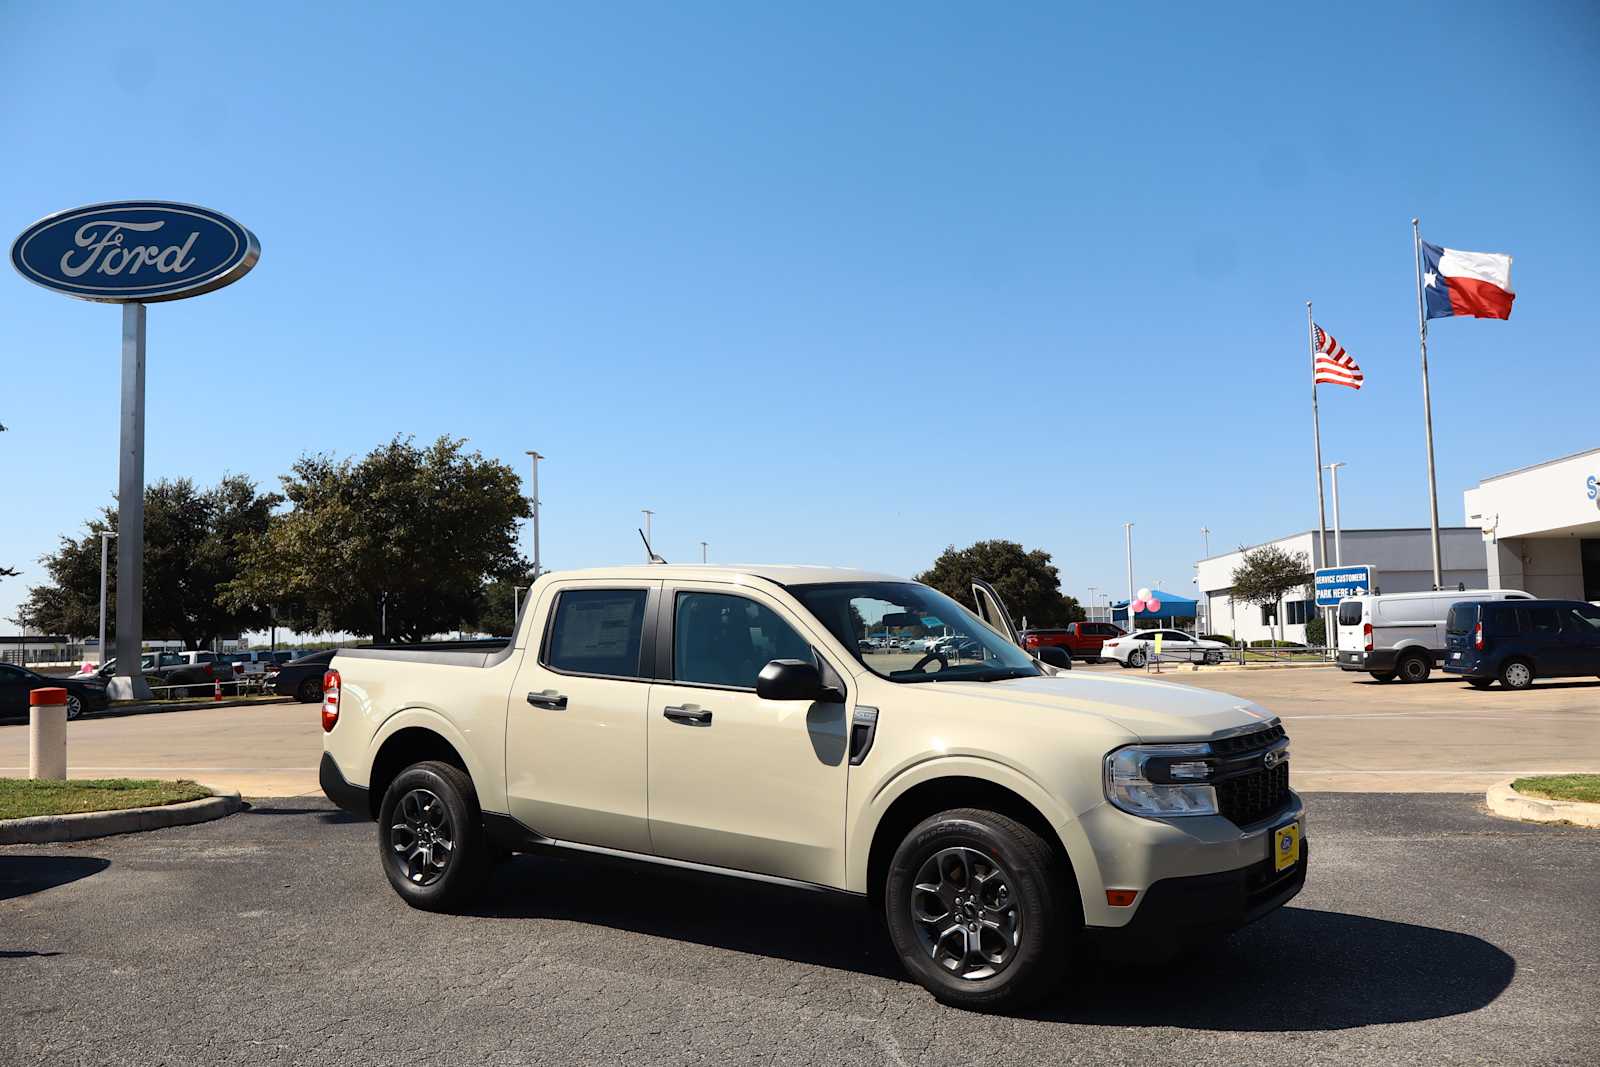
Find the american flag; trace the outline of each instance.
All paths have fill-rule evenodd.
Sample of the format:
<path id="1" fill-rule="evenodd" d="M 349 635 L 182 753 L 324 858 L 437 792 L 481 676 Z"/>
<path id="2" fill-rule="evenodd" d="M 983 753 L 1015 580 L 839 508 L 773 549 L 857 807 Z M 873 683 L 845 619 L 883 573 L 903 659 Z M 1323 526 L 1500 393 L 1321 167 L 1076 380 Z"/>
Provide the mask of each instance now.
<path id="1" fill-rule="evenodd" d="M 1333 384 L 1345 386 L 1358 390 L 1362 387 L 1364 377 L 1358 364 L 1337 341 L 1318 326 L 1313 325 L 1313 332 L 1315 356 L 1314 367 L 1314 384 Z"/>

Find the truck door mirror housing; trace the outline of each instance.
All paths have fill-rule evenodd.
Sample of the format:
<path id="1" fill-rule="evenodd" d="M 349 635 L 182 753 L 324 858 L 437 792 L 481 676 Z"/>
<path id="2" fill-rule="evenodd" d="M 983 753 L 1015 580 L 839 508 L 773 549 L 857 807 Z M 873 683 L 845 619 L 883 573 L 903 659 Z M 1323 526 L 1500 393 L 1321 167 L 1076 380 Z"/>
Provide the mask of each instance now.
<path id="1" fill-rule="evenodd" d="M 825 689 L 820 673 L 814 663 L 795 659 L 778 659 L 767 662 L 758 675 L 756 690 L 758 697 L 769 700 L 790 701 L 815 701 L 832 698 L 833 694 Z"/>

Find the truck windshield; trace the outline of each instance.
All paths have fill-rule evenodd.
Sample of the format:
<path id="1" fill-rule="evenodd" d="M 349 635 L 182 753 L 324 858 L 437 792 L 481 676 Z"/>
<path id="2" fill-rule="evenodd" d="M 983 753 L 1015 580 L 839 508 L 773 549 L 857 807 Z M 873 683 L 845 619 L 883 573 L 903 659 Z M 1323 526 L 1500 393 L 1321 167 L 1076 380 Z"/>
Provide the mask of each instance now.
<path id="1" fill-rule="evenodd" d="M 990 629 L 972 613 L 941 592 L 914 582 L 853 582 L 792 586 L 791 591 L 851 653 L 873 672 L 894 682 L 987 681 L 1037 676 L 1041 673 L 1030 655 Z"/>

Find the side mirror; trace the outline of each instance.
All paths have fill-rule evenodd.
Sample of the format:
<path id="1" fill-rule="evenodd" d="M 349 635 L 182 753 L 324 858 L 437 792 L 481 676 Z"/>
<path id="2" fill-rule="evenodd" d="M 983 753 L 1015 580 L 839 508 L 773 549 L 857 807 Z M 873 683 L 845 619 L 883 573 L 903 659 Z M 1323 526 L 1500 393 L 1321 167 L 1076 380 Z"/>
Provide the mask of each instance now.
<path id="1" fill-rule="evenodd" d="M 1066 649 L 1058 646 L 1043 646 L 1038 651 L 1038 659 L 1048 665 L 1060 669 L 1072 669 L 1072 660 L 1070 654 Z"/>
<path id="2" fill-rule="evenodd" d="M 815 701 L 831 698 L 834 694 L 824 687 L 819 671 L 814 663 L 796 659 L 777 659 L 767 663 L 759 673 L 756 688 L 757 695 L 762 699 L 784 701 Z"/>

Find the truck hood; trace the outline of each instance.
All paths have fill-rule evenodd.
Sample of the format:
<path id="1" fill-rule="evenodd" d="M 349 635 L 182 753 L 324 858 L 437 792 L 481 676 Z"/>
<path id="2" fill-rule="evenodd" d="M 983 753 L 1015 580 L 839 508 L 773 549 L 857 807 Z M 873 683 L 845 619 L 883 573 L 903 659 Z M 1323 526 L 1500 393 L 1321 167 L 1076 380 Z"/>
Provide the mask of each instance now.
<path id="1" fill-rule="evenodd" d="M 1253 702 L 1237 696 L 1182 685 L 1137 678 L 1104 677 L 1072 671 L 1052 677 L 1025 678 L 985 683 L 975 682 L 928 683 L 942 692 L 979 701 L 996 701 L 1037 707 L 1041 712 L 1060 711 L 1092 715 L 1114 722 L 1145 741 L 1199 740 L 1227 731 L 1274 721 L 1276 716 Z"/>

